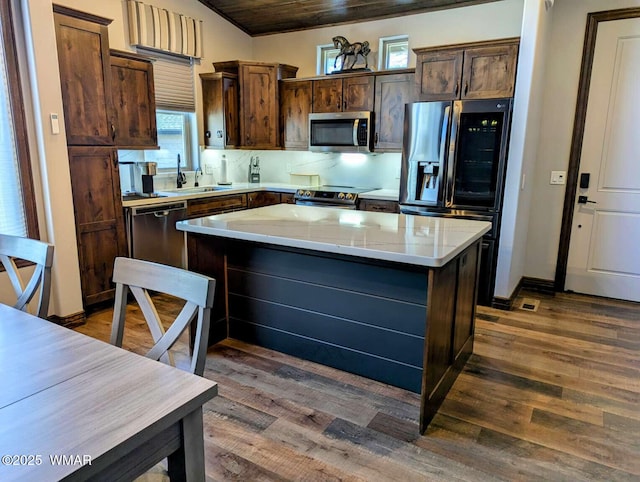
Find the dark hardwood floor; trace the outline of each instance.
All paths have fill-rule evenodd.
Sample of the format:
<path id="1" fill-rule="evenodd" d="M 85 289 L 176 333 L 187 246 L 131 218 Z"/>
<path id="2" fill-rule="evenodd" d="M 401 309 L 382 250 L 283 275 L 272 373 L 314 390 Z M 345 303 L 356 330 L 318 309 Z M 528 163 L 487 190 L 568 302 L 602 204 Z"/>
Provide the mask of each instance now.
<path id="1" fill-rule="evenodd" d="M 419 395 L 276 352 L 229 339 L 209 349 L 205 376 L 219 383 L 219 396 L 204 406 L 206 472 L 209 480 L 273 481 L 288 480 L 320 481 L 334 480 L 401 481 L 449 480 L 489 481 L 494 480 L 597 481 L 640 480 L 640 305 L 573 294 L 543 295 L 535 292 L 523 295 L 540 301 L 537 313 L 516 309 L 509 312 L 482 307 L 478 309 L 474 352 L 424 436 L 418 434 Z M 95 311 L 78 331 L 107 341 L 111 322 L 111 310 Z M 140 352 L 150 343 L 141 335 L 144 322 L 140 317 L 125 334 L 125 348 Z M 174 312 L 180 308 L 168 298 L 159 299 L 160 311 Z"/>

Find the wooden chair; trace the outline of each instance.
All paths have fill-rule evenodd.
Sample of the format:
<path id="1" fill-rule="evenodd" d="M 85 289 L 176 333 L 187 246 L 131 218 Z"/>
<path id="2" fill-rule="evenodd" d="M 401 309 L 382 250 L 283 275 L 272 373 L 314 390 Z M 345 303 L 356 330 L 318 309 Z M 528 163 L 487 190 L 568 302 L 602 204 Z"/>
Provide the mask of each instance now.
<path id="1" fill-rule="evenodd" d="M 28 311 L 28 306 L 39 289 L 38 303 L 36 312 L 36 316 L 47 319 L 51 286 L 51 268 L 53 261 L 54 246 L 48 243 L 28 238 L 0 234 L 0 262 L 4 267 L 18 299 L 12 307 L 24 311 Z M 26 283 L 16 265 L 15 259 L 19 259 L 35 263 L 35 269 L 30 279 Z"/>
<path id="2" fill-rule="evenodd" d="M 145 356 L 156 360 L 160 360 L 175 366 L 169 351 L 197 315 L 196 328 L 190 371 L 198 375 L 203 376 L 208 341 L 211 311 L 214 299 L 215 279 L 175 267 L 129 258 L 117 257 L 115 261 L 113 278 L 116 288 L 114 311 L 110 343 L 122 347 L 128 291 L 133 294 L 148 325 L 155 344 Z M 166 332 L 161 322 L 149 291 L 168 294 L 186 301 L 183 308 Z"/>

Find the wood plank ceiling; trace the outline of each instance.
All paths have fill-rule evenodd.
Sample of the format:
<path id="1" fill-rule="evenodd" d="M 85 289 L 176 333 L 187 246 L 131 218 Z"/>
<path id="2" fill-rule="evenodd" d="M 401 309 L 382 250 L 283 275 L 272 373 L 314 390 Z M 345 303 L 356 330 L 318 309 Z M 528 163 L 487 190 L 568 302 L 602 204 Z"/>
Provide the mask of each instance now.
<path id="1" fill-rule="evenodd" d="M 500 0 L 366 0 L 198 0 L 251 36 L 256 36 L 310 29 L 319 27 L 413 14 L 491 2 Z"/>

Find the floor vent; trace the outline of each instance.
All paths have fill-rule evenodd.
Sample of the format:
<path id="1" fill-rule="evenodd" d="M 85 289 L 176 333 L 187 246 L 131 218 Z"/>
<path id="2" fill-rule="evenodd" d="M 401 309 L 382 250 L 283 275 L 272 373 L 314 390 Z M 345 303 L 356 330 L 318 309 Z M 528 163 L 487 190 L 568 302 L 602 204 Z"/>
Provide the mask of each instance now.
<path id="1" fill-rule="evenodd" d="M 521 302 L 518 308 L 522 310 L 536 312 L 538 309 L 540 304 L 540 300 L 536 299 L 528 298 L 524 298 Z"/>

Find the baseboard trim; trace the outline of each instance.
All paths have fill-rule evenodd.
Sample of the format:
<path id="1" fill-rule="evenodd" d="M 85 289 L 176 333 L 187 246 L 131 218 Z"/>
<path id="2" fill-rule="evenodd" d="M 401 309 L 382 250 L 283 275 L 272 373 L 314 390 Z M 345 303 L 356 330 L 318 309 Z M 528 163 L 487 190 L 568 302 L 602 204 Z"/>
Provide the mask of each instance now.
<path id="1" fill-rule="evenodd" d="M 513 307 L 514 302 L 520 291 L 523 287 L 523 282 L 524 278 L 521 278 L 509 298 L 497 297 L 494 296 L 492 300 L 491 307 L 507 311 L 510 311 Z"/>
<path id="2" fill-rule="evenodd" d="M 529 290 L 552 295 L 556 292 L 555 288 L 555 284 L 554 280 L 548 280 L 539 278 L 527 277 L 523 277 L 522 282 L 522 288 Z"/>
<path id="3" fill-rule="evenodd" d="M 84 311 L 75 314 L 62 317 L 55 315 L 49 316 L 48 320 L 56 324 L 63 326 L 67 328 L 74 328 L 86 324 L 86 315 Z"/>

